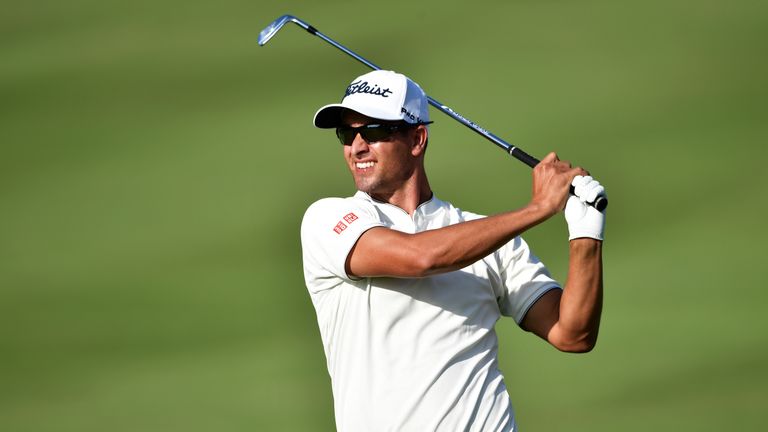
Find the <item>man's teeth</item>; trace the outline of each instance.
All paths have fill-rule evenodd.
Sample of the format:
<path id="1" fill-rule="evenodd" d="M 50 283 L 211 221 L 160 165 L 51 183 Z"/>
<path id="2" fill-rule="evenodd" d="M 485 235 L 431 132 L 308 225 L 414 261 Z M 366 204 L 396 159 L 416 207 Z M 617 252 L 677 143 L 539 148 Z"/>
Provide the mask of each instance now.
<path id="1" fill-rule="evenodd" d="M 361 163 L 359 162 L 355 164 L 358 169 L 364 169 L 372 167 L 374 164 L 374 162 L 363 162 Z"/>

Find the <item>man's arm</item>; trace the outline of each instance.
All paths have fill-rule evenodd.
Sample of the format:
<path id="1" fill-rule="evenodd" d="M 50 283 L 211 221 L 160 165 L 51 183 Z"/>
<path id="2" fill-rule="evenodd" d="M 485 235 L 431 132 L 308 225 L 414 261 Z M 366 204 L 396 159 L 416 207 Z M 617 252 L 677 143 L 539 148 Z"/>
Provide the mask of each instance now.
<path id="1" fill-rule="evenodd" d="M 533 190 L 531 202 L 523 209 L 415 234 L 408 234 L 381 227 L 369 229 L 361 236 L 348 255 L 345 268 L 349 276 L 364 277 L 384 276 L 399 277 L 422 277 L 456 270 L 467 266 L 488 255 L 521 233 L 552 216 L 564 208 L 572 179 L 577 175 L 586 173 L 582 168 L 571 168 L 569 163 L 558 160 L 554 153 L 549 153 L 533 171 Z"/>
<path id="2" fill-rule="evenodd" d="M 535 205 L 529 205 L 523 209 L 414 234 L 409 234 L 382 227 L 373 228 L 365 232 L 353 247 L 348 256 L 346 265 L 347 273 L 352 276 L 363 277 L 389 276 L 396 277 L 423 277 L 456 270 L 463 268 L 490 254 L 521 233 L 550 217 L 546 209 Z"/>
<path id="3" fill-rule="evenodd" d="M 418 277 L 460 269 L 488 255 L 516 236 L 555 214 L 564 208 L 574 176 L 587 174 L 580 168 L 571 168 L 567 162 L 559 161 L 554 153 L 550 153 L 533 171 L 533 195 L 529 205 L 520 210 L 417 234 L 406 234 L 380 227 L 371 229 L 362 235 L 347 257 L 346 268 L 348 274 L 359 277 L 372 276 Z M 583 214 L 579 214 L 578 200 L 572 197 L 574 201 L 566 212 L 571 236 L 570 247 L 569 272 L 564 292 L 552 289 L 534 304 L 521 322 L 521 326 L 546 340 L 558 349 L 569 352 L 589 352 L 596 344 L 602 306 L 602 214 L 596 220 L 593 208 L 582 207 Z M 584 180 L 576 189 L 580 196 L 590 192 L 580 193 L 580 189 L 589 189 L 590 178 Z M 595 198 L 588 195 L 587 200 Z"/>
<path id="4" fill-rule="evenodd" d="M 564 293 L 554 292 L 545 295 L 531 308 L 521 324 L 523 328 L 530 330 L 562 351 L 575 352 L 589 352 L 596 344 L 602 305 L 603 282 L 602 277 L 602 245 L 605 215 L 584 203 L 590 201 L 600 194 L 604 194 L 604 188 L 589 176 L 578 176 L 572 182 L 577 196 L 570 197 L 565 208 L 565 216 L 568 226 L 570 245 L 570 253 L 568 277 Z"/>
<path id="5" fill-rule="evenodd" d="M 602 306 L 603 285 L 602 272 L 602 241 L 589 238 L 578 238 L 570 241 L 570 253 L 568 277 L 564 291 L 551 290 L 536 302 L 530 309 L 521 323 L 521 327 L 539 336 L 561 351 L 570 352 L 588 352 L 596 345 Z"/>

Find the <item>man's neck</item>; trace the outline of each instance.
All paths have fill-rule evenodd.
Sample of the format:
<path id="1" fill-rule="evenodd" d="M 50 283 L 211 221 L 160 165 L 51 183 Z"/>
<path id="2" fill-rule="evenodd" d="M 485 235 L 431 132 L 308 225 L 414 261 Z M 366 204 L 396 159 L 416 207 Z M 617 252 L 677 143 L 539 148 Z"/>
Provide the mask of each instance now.
<path id="1" fill-rule="evenodd" d="M 413 181 L 407 182 L 400 188 L 390 193 L 378 194 L 370 194 L 375 200 L 388 203 L 397 206 L 412 216 L 418 206 L 432 198 L 433 193 L 426 176 L 421 176 Z"/>

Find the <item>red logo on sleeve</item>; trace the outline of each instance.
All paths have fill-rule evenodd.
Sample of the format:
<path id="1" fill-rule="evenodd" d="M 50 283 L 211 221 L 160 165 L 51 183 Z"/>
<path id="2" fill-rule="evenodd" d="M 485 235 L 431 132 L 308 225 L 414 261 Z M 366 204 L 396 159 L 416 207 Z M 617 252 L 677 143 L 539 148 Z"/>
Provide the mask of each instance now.
<path id="1" fill-rule="evenodd" d="M 354 213 L 350 213 L 343 217 L 346 222 L 351 224 L 353 222 L 357 220 L 358 218 Z"/>
<path id="2" fill-rule="evenodd" d="M 359 219 L 354 213 L 349 213 L 343 217 L 343 221 L 341 219 L 332 230 L 338 234 L 347 229 L 348 225 Z M 346 220 L 346 225 L 344 222 Z"/>

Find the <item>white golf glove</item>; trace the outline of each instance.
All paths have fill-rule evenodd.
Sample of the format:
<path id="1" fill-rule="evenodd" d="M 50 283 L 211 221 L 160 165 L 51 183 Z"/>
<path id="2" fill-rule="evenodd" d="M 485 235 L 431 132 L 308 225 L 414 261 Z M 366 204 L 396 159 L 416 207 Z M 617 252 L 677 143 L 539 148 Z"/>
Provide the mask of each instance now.
<path id="1" fill-rule="evenodd" d="M 590 176 L 576 176 L 572 182 L 575 195 L 570 196 L 565 207 L 564 214 L 568 225 L 569 235 L 569 240 L 586 237 L 599 240 L 603 240 L 604 227 L 605 223 L 605 214 L 585 203 L 588 202 L 593 202 L 598 195 L 602 195 L 606 196 L 604 187 Z"/>

